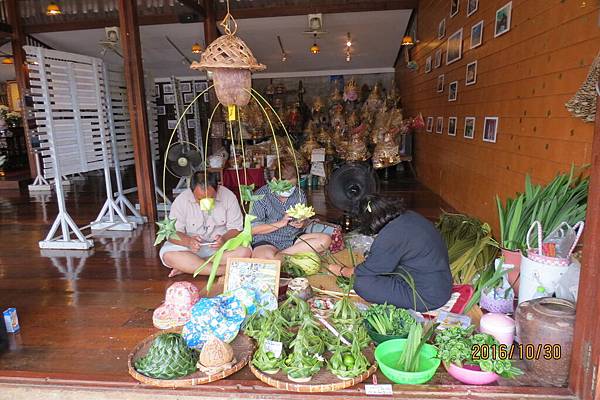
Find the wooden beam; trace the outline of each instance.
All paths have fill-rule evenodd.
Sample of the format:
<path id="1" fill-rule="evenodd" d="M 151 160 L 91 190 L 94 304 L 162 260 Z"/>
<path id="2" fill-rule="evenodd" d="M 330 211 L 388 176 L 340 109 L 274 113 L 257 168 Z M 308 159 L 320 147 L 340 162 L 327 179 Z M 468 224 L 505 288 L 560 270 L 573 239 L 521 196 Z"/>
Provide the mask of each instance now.
<path id="1" fill-rule="evenodd" d="M 109 18 L 77 20 L 42 24 L 27 25 L 24 27 L 25 33 L 29 34 L 47 32 L 74 31 L 79 30 L 96 29 L 113 26 L 119 26 L 120 22 L 118 17 L 113 17 Z M 150 15 L 140 16 L 138 20 L 138 25 L 149 25 L 172 24 L 180 22 L 176 14 L 160 14 L 158 15 Z"/>
<path id="2" fill-rule="evenodd" d="M 28 92 L 29 88 L 28 70 L 26 62 L 26 56 L 23 47 L 25 44 L 25 35 L 22 28 L 21 21 L 17 4 L 17 0 L 8 0 L 6 5 L 7 7 L 7 22 L 11 27 L 12 33 L 12 37 L 11 41 L 16 79 L 19 92 L 19 99 L 21 106 L 23 119 L 24 133 L 25 134 L 29 168 L 31 176 L 35 177 L 37 173 L 36 168 L 36 154 L 32 147 L 28 119 L 27 106 L 25 101 L 25 97 Z"/>
<path id="3" fill-rule="evenodd" d="M 180 3 L 189 9 L 200 14 L 201 16 L 205 16 L 205 11 L 204 7 L 199 4 L 197 0 L 178 0 L 179 2 Z"/>
<path id="4" fill-rule="evenodd" d="M 140 37 L 137 16 L 136 2 L 129 0 L 119 0 L 121 43 L 122 43 L 129 111 L 135 162 L 136 180 L 141 214 L 147 217 L 149 222 L 156 221 L 157 214 L 152 165 L 154 161 L 151 157 L 148 123 L 145 96 Z"/>
<path id="5" fill-rule="evenodd" d="M 205 16 L 203 25 L 204 25 L 205 46 L 208 47 L 208 45 L 218 38 L 218 33 L 216 23 L 216 9 L 215 5 L 214 0 L 203 0 L 204 4 Z"/>
<path id="6" fill-rule="evenodd" d="M 600 309 L 600 170 L 600 97 L 597 98 L 595 129 L 592 147 L 592 151 L 587 213 L 585 229 L 582 266 L 580 274 L 577 309 L 570 373 L 569 386 L 579 399 L 587 400 L 597 399 L 600 393 L 596 392 L 594 397 L 593 392 L 597 389 L 594 385 L 594 380 L 599 378 L 600 370 L 600 337 L 598 333 L 600 328 L 600 320 L 598 316 Z"/>

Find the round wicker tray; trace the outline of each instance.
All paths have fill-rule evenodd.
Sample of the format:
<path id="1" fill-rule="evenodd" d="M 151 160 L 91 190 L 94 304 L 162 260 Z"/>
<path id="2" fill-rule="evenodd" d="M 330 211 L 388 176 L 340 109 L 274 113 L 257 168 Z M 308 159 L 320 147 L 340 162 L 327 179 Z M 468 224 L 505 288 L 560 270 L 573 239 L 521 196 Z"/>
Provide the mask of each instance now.
<path id="1" fill-rule="evenodd" d="M 354 378 L 347 380 L 341 380 L 324 367 L 306 383 L 296 383 L 288 379 L 286 374 L 282 371 L 272 375 L 268 375 L 257 369 L 250 363 L 250 368 L 253 374 L 260 380 L 268 385 L 284 390 L 296 392 L 303 392 L 307 393 L 336 391 L 350 387 L 362 382 L 371 376 L 377 369 L 377 364 L 375 360 L 372 347 L 369 347 L 363 352 L 371 364 L 371 367 L 364 373 Z"/>
<path id="2" fill-rule="evenodd" d="M 241 369 L 248 364 L 254 350 L 254 342 L 247 336 L 240 333 L 231 344 L 235 357 L 238 361 L 233 367 L 213 375 L 208 375 L 200 371 L 194 373 L 185 377 L 169 380 L 152 378 L 141 374 L 135 370 L 134 365 L 139 358 L 145 356 L 155 338 L 159 335 L 170 331 L 160 331 L 146 338 L 135 347 L 129 355 L 128 360 L 128 370 L 130 375 L 135 379 L 145 384 L 168 388 L 173 388 L 186 387 L 204 384 L 220 380 L 233 374 Z"/>

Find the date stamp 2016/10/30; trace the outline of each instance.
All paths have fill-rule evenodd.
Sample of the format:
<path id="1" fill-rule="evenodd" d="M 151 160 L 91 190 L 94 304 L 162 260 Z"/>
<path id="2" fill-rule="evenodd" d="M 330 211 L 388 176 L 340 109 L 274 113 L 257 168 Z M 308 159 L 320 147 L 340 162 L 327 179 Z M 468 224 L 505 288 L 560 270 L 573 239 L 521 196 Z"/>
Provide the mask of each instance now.
<path id="1" fill-rule="evenodd" d="M 497 345 L 489 345 L 483 344 L 481 345 L 473 345 L 471 351 L 473 360 L 492 359 L 496 359 L 509 360 L 513 359 L 526 360 L 537 360 L 541 359 L 550 360 L 557 360 L 561 358 L 561 344 L 529 344 L 525 345 L 519 344 L 513 344 L 509 346 L 503 344 Z"/>

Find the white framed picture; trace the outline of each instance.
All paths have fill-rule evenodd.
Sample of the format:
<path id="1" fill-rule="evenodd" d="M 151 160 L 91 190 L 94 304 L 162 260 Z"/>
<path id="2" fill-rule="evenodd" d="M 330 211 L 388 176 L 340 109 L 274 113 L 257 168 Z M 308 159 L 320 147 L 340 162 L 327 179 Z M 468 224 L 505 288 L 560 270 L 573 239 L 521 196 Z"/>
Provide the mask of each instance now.
<path id="1" fill-rule="evenodd" d="M 189 104 L 193 101 L 195 97 L 194 93 L 184 93 L 183 97 L 184 103 L 185 104 Z"/>
<path id="2" fill-rule="evenodd" d="M 191 83 L 187 82 L 183 83 L 180 83 L 180 89 L 182 93 L 186 93 L 191 92 Z"/>
<path id="3" fill-rule="evenodd" d="M 449 136 L 456 136 L 457 126 L 457 117 L 449 117 L 448 122 L 448 132 L 447 132 Z"/>
<path id="4" fill-rule="evenodd" d="M 166 107 L 164 106 L 157 106 L 157 115 L 166 115 Z"/>
<path id="5" fill-rule="evenodd" d="M 484 21 L 482 20 L 476 24 L 472 26 L 471 30 L 470 45 L 470 49 L 473 49 L 480 46 L 482 44 L 483 36 Z"/>
<path id="6" fill-rule="evenodd" d="M 442 117 L 437 117 L 436 126 L 436 133 L 441 134 L 443 133 L 443 124 L 444 118 Z"/>
<path id="7" fill-rule="evenodd" d="M 478 62 L 477 60 L 467 64 L 466 68 L 466 72 L 465 85 L 468 86 L 475 84 L 477 80 L 477 68 Z"/>
<path id="8" fill-rule="evenodd" d="M 187 122 L 187 128 L 191 129 L 195 129 L 196 127 L 196 120 L 194 119 L 188 119 Z"/>
<path id="9" fill-rule="evenodd" d="M 448 101 L 455 101 L 457 100 L 458 82 L 459 81 L 454 81 L 448 84 Z"/>
<path id="10" fill-rule="evenodd" d="M 467 3 L 467 16 L 470 16 L 475 13 L 478 9 L 479 0 L 468 0 Z"/>
<path id="11" fill-rule="evenodd" d="M 437 81 L 437 92 L 439 93 L 443 93 L 444 89 L 444 83 L 445 75 L 443 74 L 441 75 L 439 75 Z"/>
<path id="12" fill-rule="evenodd" d="M 177 124 L 177 120 L 168 120 L 167 124 L 167 128 L 170 130 L 176 129 L 175 128 Z"/>
<path id="13" fill-rule="evenodd" d="M 437 68 L 441 67 L 442 59 L 442 50 L 441 48 L 437 50 L 435 54 L 435 58 L 434 67 Z"/>
<path id="14" fill-rule="evenodd" d="M 495 31 L 494 38 L 502 35 L 510 30 L 511 26 L 512 2 L 512 0 L 496 11 L 495 22 Z"/>
<path id="15" fill-rule="evenodd" d="M 495 143 L 497 138 L 497 134 L 499 121 L 499 117 L 485 117 L 484 124 L 483 137 L 483 141 L 488 142 Z"/>
<path id="16" fill-rule="evenodd" d="M 450 15 L 451 18 L 457 15 L 459 11 L 459 0 L 451 0 L 451 4 Z"/>
<path id="17" fill-rule="evenodd" d="M 243 287 L 248 287 L 257 290 L 262 290 L 267 289 L 277 297 L 279 293 L 279 282 L 281 261 L 277 260 L 263 259 L 253 258 L 255 259 L 241 258 L 228 258 L 226 268 L 224 282 L 224 292 L 231 291 Z"/>
<path id="18" fill-rule="evenodd" d="M 194 107 L 189 107 L 186 112 L 186 115 L 192 115 L 194 112 Z"/>
<path id="19" fill-rule="evenodd" d="M 432 56 L 428 56 L 426 59 L 425 68 L 425 73 L 430 73 L 432 69 Z"/>
<path id="20" fill-rule="evenodd" d="M 446 66 L 461 59 L 462 55 L 462 45 L 463 29 L 461 28 L 449 37 L 447 41 Z"/>
<path id="21" fill-rule="evenodd" d="M 172 94 L 173 92 L 173 85 L 169 83 L 170 84 L 164 84 L 163 87 L 163 94 Z"/>
<path id="22" fill-rule="evenodd" d="M 193 88 L 195 93 L 198 94 L 204 90 L 203 88 L 202 90 L 202 82 L 196 81 L 193 84 Z"/>
<path id="23" fill-rule="evenodd" d="M 474 117 L 465 117 L 464 136 L 464 138 L 470 139 L 474 139 L 475 133 L 475 126 L 476 118 Z"/>
<path id="24" fill-rule="evenodd" d="M 167 94 L 169 95 L 164 95 L 163 99 L 163 103 L 166 104 L 175 104 L 175 96 L 171 94 Z"/>
<path id="25" fill-rule="evenodd" d="M 155 89 L 154 96 L 156 97 L 160 97 L 160 86 L 161 85 L 155 84 Z"/>
<path id="26" fill-rule="evenodd" d="M 446 20 L 445 18 L 441 20 L 438 26 L 438 39 L 442 39 L 445 36 L 446 32 Z"/>
<path id="27" fill-rule="evenodd" d="M 426 131 L 429 132 L 433 132 L 433 127 L 434 119 L 433 117 L 429 117 L 427 118 L 426 127 Z"/>

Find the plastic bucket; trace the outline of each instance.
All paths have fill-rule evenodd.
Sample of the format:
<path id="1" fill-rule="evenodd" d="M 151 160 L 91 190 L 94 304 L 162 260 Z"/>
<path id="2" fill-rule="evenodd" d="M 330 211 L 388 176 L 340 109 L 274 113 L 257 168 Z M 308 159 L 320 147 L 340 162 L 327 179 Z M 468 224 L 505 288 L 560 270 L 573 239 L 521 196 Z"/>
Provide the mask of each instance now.
<path id="1" fill-rule="evenodd" d="M 568 270 L 568 266 L 562 266 L 543 264 L 524 256 L 521 261 L 521 271 L 519 291 L 518 302 L 520 304 L 525 301 L 543 297 L 551 297 L 557 289 L 560 279 Z"/>
<path id="2" fill-rule="evenodd" d="M 380 369 L 385 376 L 393 382 L 399 384 L 422 384 L 428 382 L 434 375 L 441 362 L 437 357 L 437 349 L 433 346 L 425 343 L 421 348 L 419 355 L 419 370 L 415 372 L 407 372 L 396 369 L 396 365 L 401 355 L 406 344 L 406 339 L 389 340 L 377 346 L 375 353 L 375 357 L 378 363 Z"/>

